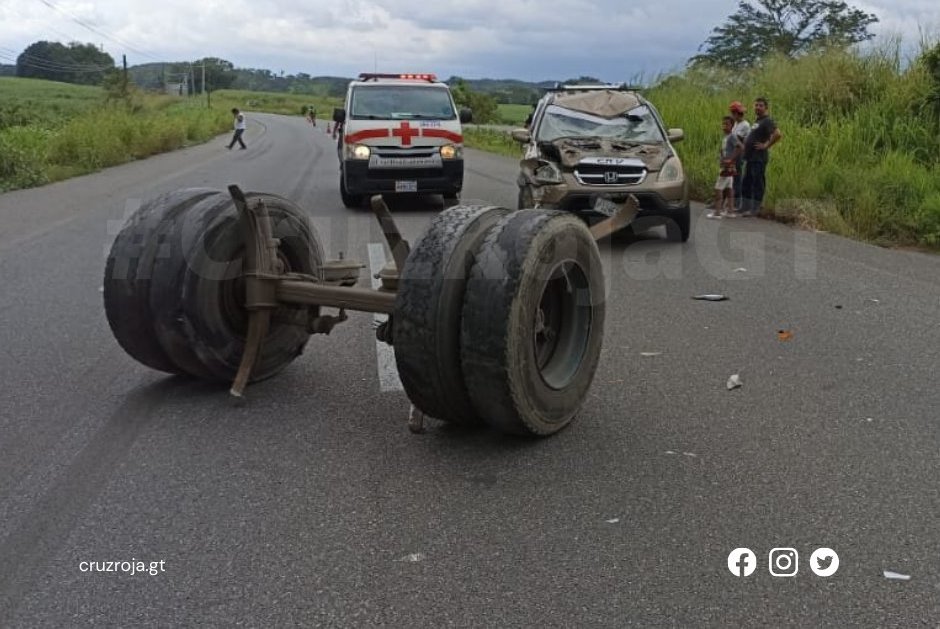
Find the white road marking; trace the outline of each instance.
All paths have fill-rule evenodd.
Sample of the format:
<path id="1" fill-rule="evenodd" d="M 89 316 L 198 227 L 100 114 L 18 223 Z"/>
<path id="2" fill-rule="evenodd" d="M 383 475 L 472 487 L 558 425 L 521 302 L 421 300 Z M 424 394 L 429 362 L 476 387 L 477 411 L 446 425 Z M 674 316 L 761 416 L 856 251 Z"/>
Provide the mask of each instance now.
<path id="1" fill-rule="evenodd" d="M 376 339 L 376 349 L 378 376 L 382 392 L 397 391 L 404 391 L 396 366 L 393 348 L 387 344 Z M 377 290 L 381 285 L 381 281 L 375 277 L 385 265 L 387 260 L 384 245 L 380 243 L 369 243 L 368 248 L 372 288 Z M 376 313 L 373 318 L 376 326 L 387 319 L 386 315 Z"/>

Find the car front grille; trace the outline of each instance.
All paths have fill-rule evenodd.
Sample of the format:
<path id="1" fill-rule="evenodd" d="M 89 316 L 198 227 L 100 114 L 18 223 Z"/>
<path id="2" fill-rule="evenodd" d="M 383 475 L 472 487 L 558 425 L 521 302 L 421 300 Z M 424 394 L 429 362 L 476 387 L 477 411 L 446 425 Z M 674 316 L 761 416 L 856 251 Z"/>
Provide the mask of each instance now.
<path id="1" fill-rule="evenodd" d="M 574 176 L 581 185 L 614 186 L 636 185 L 641 183 L 645 180 L 647 173 L 646 165 L 639 159 L 627 158 L 597 158 L 590 157 L 581 160 L 574 169 Z"/>

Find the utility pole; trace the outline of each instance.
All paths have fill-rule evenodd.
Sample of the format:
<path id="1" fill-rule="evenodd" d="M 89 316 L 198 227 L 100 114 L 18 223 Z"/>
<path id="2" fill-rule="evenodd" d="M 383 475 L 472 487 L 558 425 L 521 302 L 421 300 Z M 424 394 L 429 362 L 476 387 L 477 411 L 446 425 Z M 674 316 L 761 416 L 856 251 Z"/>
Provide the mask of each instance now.
<path id="1" fill-rule="evenodd" d="M 122 54 L 123 66 L 123 81 L 122 94 L 126 99 L 128 92 L 128 72 L 127 65 L 126 54 Z"/>
<path id="2" fill-rule="evenodd" d="M 205 60 L 203 60 L 202 67 L 201 77 L 202 85 L 202 92 L 206 94 L 206 75 L 205 73 L 206 69 L 205 64 Z"/>

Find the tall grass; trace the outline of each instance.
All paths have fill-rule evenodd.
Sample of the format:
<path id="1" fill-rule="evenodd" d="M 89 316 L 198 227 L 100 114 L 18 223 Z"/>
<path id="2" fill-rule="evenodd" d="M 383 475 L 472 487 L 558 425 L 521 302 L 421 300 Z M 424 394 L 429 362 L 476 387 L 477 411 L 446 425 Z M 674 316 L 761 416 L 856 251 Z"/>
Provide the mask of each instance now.
<path id="1" fill-rule="evenodd" d="M 670 126 L 684 127 L 686 140 L 678 146 L 697 198 L 708 198 L 716 173 L 715 158 L 721 138 L 720 123 L 732 99 L 749 104 L 760 95 L 769 99 L 772 115 L 785 137 L 771 149 L 765 212 L 779 218 L 873 242 L 940 247 L 940 176 L 940 121 L 937 110 L 928 106 L 933 81 L 920 63 L 902 64 L 897 43 L 864 54 L 845 50 L 820 51 L 797 60 L 773 58 L 759 71 L 732 74 L 712 69 L 699 69 L 666 79 L 648 93 Z"/>
<path id="2" fill-rule="evenodd" d="M 152 96 L 136 95 L 129 102 L 109 100 L 101 88 L 77 86 L 32 79 L 8 79 L 1 79 L 0 108 L 8 112 L 18 112 L 17 124 L 0 128 L 0 191 L 39 185 L 205 141 L 231 127 L 231 116 L 222 109 L 207 109 L 203 102 L 160 95 Z"/>

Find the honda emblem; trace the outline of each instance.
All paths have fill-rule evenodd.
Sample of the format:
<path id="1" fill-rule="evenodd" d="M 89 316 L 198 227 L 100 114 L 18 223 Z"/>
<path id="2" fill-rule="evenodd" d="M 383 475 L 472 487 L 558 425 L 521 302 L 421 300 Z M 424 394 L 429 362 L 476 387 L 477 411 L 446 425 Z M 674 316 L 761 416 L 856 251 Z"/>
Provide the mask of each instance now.
<path id="1" fill-rule="evenodd" d="M 613 171 L 604 171 L 604 182 L 607 184 L 614 184 L 618 183 L 619 179 L 618 173 Z"/>

